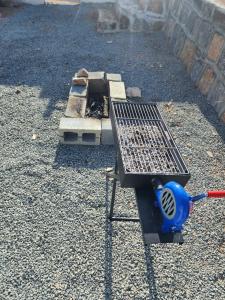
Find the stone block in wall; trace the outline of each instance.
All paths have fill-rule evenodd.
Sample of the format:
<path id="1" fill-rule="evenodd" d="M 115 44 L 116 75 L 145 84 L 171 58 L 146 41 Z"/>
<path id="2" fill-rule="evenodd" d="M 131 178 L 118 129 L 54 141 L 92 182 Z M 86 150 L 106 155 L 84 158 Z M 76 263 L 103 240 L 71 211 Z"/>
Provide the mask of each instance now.
<path id="1" fill-rule="evenodd" d="M 197 51 L 196 47 L 193 42 L 189 39 L 186 39 L 183 49 L 181 52 L 180 57 L 186 67 L 188 72 L 190 72 L 192 68 L 195 59 L 196 51 Z"/>
<path id="2" fill-rule="evenodd" d="M 214 86 L 211 90 L 208 96 L 208 100 L 210 103 L 214 108 L 218 114 L 219 117 L 223 119 L 224 117 L 224 123 L 225 121 L 225 86 L 222 82 L 218 80 Z"/>
<path id="3" fill-rule="evenodd" d="M 220 119 L 224 124 L 225 122 L 225 112 L 220 118 Z"/>
<path id="4" fill-rule="evenodd" d="M 178 19 L 180 23 L 185 25 L 186 26 L 188 24 L 189 20 L 189 16 L 191 15 L 192 7 L 191 8 L 190 3 L 184 2 L 181 1 L 180 6 L 180 12 L 178 16 Z"/>
<path id="5" fill-rule="evenodd" d="M 193 31 L 193 36 L 195 41 L 199 46 L 202 50 L 207 49 L 207 47 L 212 37 L 213 33 L 213 28 L 212 24 L 199 18 L 195 20 L 195 23 Z"/>
<path id="6" fill-rule="evenodd" d="M 194 61 L 193 66 L 190 74 L 191 76 L 192 81 L 197 82 L 199 81 L 202 76 L 203 71 L 205 67 L 205 65 L 203 61 L 197 58 L 195 58 L 195 63 Z"/>
<path id="7" fill-rule="evenodd" d="M 163 14 L 163 0 L 148 0 L 147 3 L 147 11 L 154 12 L 152 13 L 161 14 L 159 15 Z"/>
<path id="8" fill-rule="evenodd" d="M 145 10 L 146 8 L 146 0 L 137 0 L 138 6 L 140 10 Z"/>
<path id="9" fill-rule="evenodd" d="M 224 74 L 224 78 L 225 76 L 225 47 L 224 50 L 223 50 L 218 63 L 217 65 L 222 73 Z"/>
<path id="10" fill-rule="evenodd" d="M 224 37 L 221 35 L 217 33 L 215 33 L 210 44 L 208 51 L 208 58 L 213 61 L 216 62 L 217 62 L 220 57 L 225 41 Z"/>
<path id="11" fill-rule="evenodd" d="M 214 6 L 213 3 L 207 0 L 192 0 L 192 1 L 194 5 L 201 15 L 205 18 L 211 18 L 213 11 Z"/>
<path id="12" fill-rule="evenodd" d="M 170 19 L 172 20 L 169 20 L 166 24 L 165 28 L 165 32 L 167 36 L 169 39 L 171 38 L 176 24 L 174 20 Z"/>
<path id="13" fill-rule="evenodd" d="M 183 48 L 186 38 L 185 34 L 183 30 L 180 25 L 176 24 L 171 38 L 171 42 L 175 55 L 179 56 L 180 52 Z"/>
<path id="14" fill-rule="evenodd" d="M 211 67 L 209 66 L 207 66 L 203 73 L 201 78 L 198 83 L 198 86 L 201 92 L 205 95 L 207 95 L 215 80 L 215 74 Z"/>
<path id="15" fill-rule="evenodd" d="M 188 22 L 185 24 L 187 29 L 190 34 L 192 34 L 194 27 L 194 26 L 196 19 L 200 18 L 199 17 L 197 13 L 193 10 L 192 10 L 188 18 Z"/>
<path id="16" fill-rule="evenodd" d="M 181 6 L 181 1 L 179 0 L 172 0 L 170 8 L 170 11 L 173 16 L 177 18 L 179 17 Z"/>
<path id="17" fill-rule="evenodd" d="M 225 30 L 225 10 L 222 10 L 218 8 L 217 7 L 214 11 L 213 16 L 213 23 L 215 24 L 223 30 Z"/>

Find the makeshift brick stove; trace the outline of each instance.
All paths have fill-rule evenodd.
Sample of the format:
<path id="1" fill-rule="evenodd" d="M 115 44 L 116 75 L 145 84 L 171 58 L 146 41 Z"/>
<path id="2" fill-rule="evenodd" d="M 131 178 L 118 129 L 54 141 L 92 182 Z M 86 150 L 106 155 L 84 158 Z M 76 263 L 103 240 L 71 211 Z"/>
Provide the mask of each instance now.
<path id="1" fill-rule="evenodd" d="M 102 144 L 105 145 L 110 145 L 114 144 L 111 123 L 109 116 L 109 98 L 112 101 L 127 101 L 126 98 L 125 85 L 120 74 L 108 74 L 102 71 L 96 72 L 88 72 L 84 69 L 82 69 L 76 73 L 72 80 L 72 85 L 70 90 L 68 102 L 64 117 L 61 118 L 58 130 L 59 139 L 61 143 L 66 144 L 98 145 Z"/>

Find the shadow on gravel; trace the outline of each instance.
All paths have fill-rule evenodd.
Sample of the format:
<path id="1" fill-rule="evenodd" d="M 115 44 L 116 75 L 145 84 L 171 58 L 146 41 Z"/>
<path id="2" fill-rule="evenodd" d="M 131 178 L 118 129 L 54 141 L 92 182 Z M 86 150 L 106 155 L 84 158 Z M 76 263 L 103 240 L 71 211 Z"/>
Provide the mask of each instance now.
<path id="1" fill-rule="evenodd" d="M 56 152 L 55 159 L 53 164 L 54 170 L 63 167 L 69 167 L 73 168 L 77 170 L 80 168 L 93 169 L 100 169 L 108 167 L 114 165 L 115 159 L 115 151 L 113 146 L 88 146 L 76 145 L 76 147 L 73 145 L 67 145 L 59 144 Z"/>
<path id="2" fill-rule="evenodd" d="M 112 223 L 108 218 L 110 207 L 110 203 L 109 182 L 110 181 L 106 180 L 106 192 L 105 203 L 106 211 L 105 234 L 105 288 L 105 293 L 104 291 L 105 300 L 109 300 L 112 299 L 113 291 L 112 283 L 113 261 L 113 249 L 112 245 L 113 229 Z M 150 247 L 145 245 L 143 241 L 145 257 L 146 266 L 147 272 L 146 271 L 147 276 L 147 280 L 149 288 L 149 295 L 148 299 L 151 300 L 157 300 L 158 298 L 157 289 L 156 285 L 153 265 L 151 257 L 151 251 Z M 123 272 L 122 265 L 121 267 L 121 272 Z"/>
<path id="3" fill-rule="evenodd" d="M 0 45 L 1 61 L 0 65 L 1 77 L 1 84 L 7 86 L 14 86 L 17 90 L 21 85 L 26 87 L 28 97 L 32 96 L 29 92 L 29 87 L 40 87 L 41 91 L 38 100 L 46 103 L 43 113 L 43 119 L 49 119 L 55 110 L 59 101 L 67 101 L 72 77 L 75 71 L 83 67 L 91 71 L 103 70 L 107 72 L 120 73 L 127 86 L 139 86 L 143 93 L 143 100 L 148 101 L 159 98 L 164 102 L 173 101 L 179 103 L 197 104 L 205 117 L 215 128 L 225 142 L 224 125 L 219 122 L 213 108 L 208 104 L 206 99 L 195 87 L 181 62 L 175 57 L 162 32 L 158 32 L 150 34 L 125 32 L 110 34 L 101 34 L 96 32 L 96 12 L 102 5 L 81 3 L 81 5 L 71 6 L 58 5 L 36 6 L 25 5 L 18 13 L 8 18 L 7 22 L 0 26 L 0 37 L 3 41 Z"/>

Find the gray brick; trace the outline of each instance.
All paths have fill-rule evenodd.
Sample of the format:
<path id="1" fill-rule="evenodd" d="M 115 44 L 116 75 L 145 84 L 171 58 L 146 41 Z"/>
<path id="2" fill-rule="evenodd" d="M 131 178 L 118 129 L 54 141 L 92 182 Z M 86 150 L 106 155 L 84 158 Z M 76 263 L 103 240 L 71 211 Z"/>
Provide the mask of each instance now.
<path id="1" fill-rule="evenodd" d="M 88 72 L 88 79 L 91 80 L 104 80 L 105 78 L 105 73 L 102 71 L 99 71 L 95 72 Z"/>
<path id="2" fill-rule="evenodd" d="M 114 144 L 114 140 L 113 135 L 111 121 L 109 118 L 105 119 L 103 118 L 101 121 L 102 126 L 101 139 L 101 144 L 106 145 L 112 145 Z"/>
<path id="3" fill-rule="evenodd" d="M 114 74 L 112 73 L 108 74 L 107 72 L 106 77 L 106 79 L 109 81 L 122 81 L 122 79 L 121 74 Z"/>
<path id="4" fill-rule="evenodd" d="M 216 8 L 213 14 L 213 22 L 218 25 L 218 26 L 224 30 L 225 28 L 225 9 L 224 11 L 217 9 Z"/>
<path id="5" fill-rule="evenodd" d="M 67 107 L 65 112 L 65 116 L 73 118 L 82 118 L 86 115 L 85 114 L 87 103 L 87 98 L 82 98 L 74 96 L 70 96 L 68 102 Z"/>
<path id="6" fill-rule="evenodd" d="M 109 81 L 109 94 L 111 98 L 124 99 L 126 99 L 126 95 L 124 82 L 119 82 Z"/>

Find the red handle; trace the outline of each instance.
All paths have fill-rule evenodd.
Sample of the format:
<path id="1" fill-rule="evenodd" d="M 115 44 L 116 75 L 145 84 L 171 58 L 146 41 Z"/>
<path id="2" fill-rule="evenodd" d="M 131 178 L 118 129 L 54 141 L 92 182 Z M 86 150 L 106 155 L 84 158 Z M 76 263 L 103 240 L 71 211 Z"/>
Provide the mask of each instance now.
<path id="1" fill-rule="evenodd" d="M 225 198 L 225 190 L 220 190 L 222 191 L 209 191 L 208 193 L 208 197 L 211 198 Z"/>

